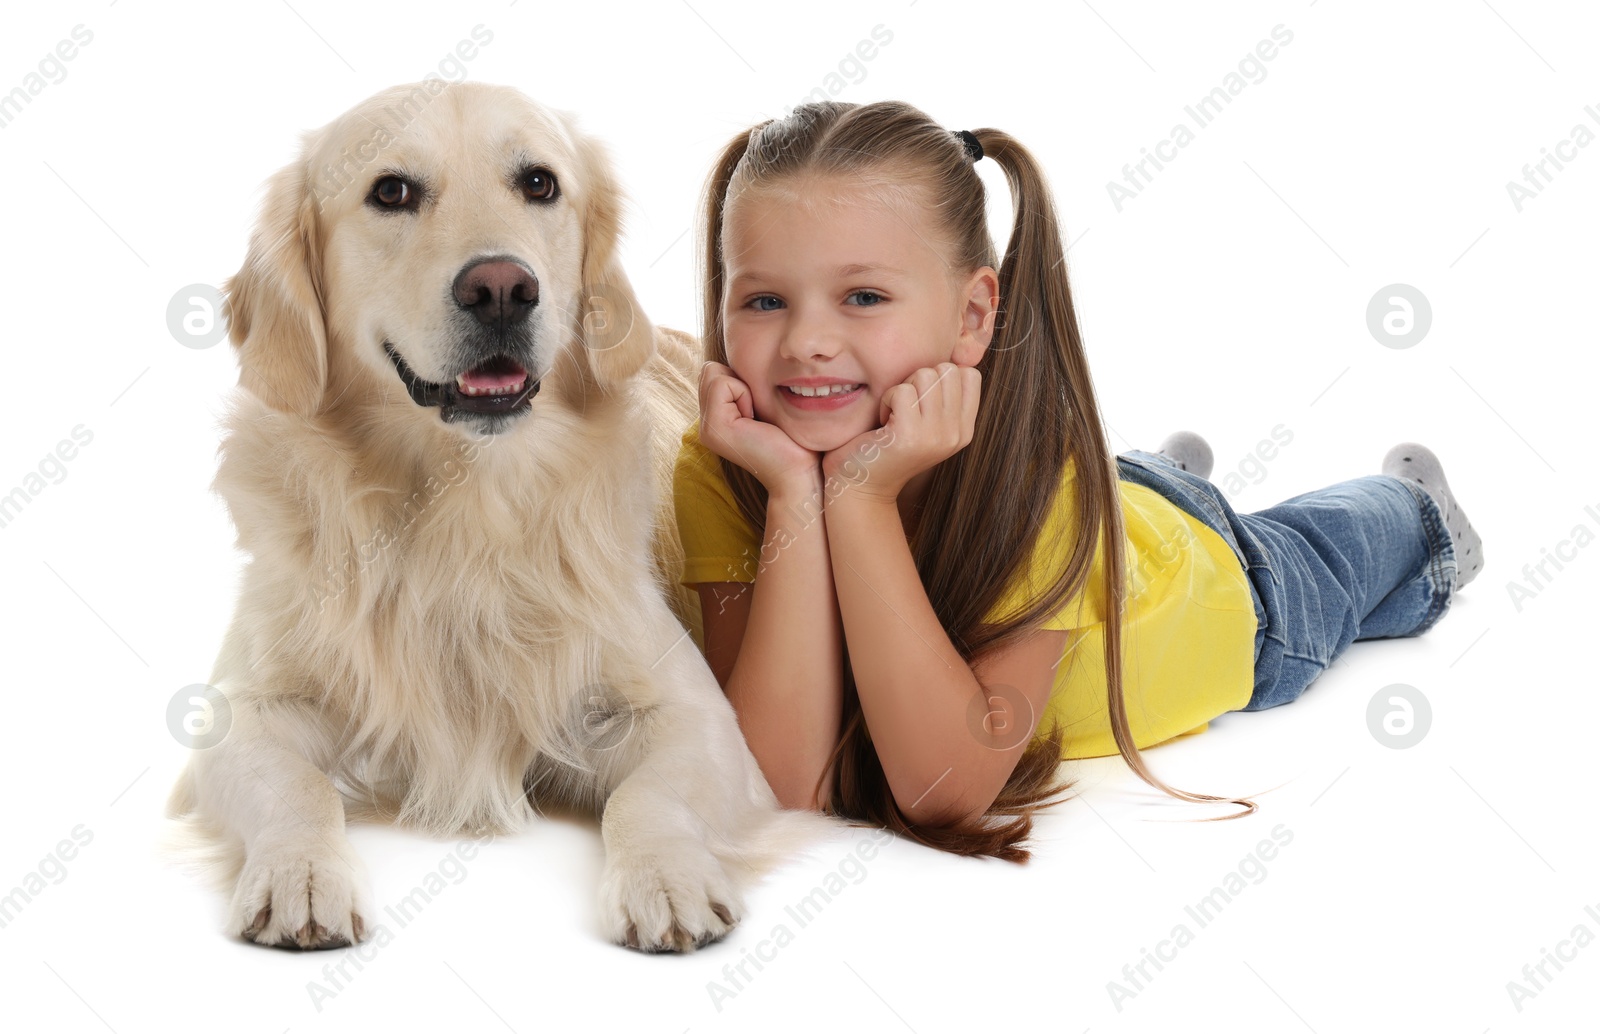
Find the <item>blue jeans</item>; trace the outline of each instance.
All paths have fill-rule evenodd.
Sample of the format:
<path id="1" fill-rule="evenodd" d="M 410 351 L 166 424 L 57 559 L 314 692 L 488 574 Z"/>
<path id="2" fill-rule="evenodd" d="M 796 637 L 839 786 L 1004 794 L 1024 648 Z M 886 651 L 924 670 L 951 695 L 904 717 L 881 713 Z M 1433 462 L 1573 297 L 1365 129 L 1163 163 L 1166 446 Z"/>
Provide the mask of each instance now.
<path id="1" fill-rule="evenodd" d="M 1231 547 L 1247 572 L 1257 615 L 1253 693 L 1244 711 L 1262 710 L 1293 701 L 1356 639 L 1418 636 L 1433 626 L 1449 608 L 1456 571 L 1456 553 L 1437 504 L 1421 485 L 1388 475 L 1365 476 L 1308 492 L 1256 513 L 1238 514 L 1214 483 L 1182 469 L 1166 457 L 1136 449 L 1118 456 L 1119 477 L 1152 489 L 1218 533 Z"/>

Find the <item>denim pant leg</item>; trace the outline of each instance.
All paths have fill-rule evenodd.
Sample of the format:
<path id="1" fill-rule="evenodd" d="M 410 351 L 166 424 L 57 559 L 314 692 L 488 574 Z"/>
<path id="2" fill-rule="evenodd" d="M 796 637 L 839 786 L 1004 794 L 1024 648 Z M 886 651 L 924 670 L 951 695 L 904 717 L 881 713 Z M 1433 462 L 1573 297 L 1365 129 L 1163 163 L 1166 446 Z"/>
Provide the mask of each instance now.
<path id="1" fill-rule="evenodd" d="M 1220 534 L 1232 547 L 1245 568 L 1258 614 L 1253 695 L 1243 711 L 1261 710 L 1293 701 L 1356 639 L 1419 636 L 1439 620 L 1450 605 L 1456 563 L 1453 545 L 1436 504 L 1424 489 L 1405 479 L 1373 474 L 1306 493 L 1252 514 L 1238 514 L 1214 484 L 1175 466 L 1167 458 L 1137 450 L 1118 457 L 1121 476 L 1152 488 Z"/>
<path id="2" fill-rule="evenodd" d="M 1436 504 L 1423 488 L 1407 480 L 1383 475 L 1369 475 L 1296 496 L 1273 507 L 1238 517 L 1265 547 L 1276 604 L 1276 625 L 1269 619 L 1262 655 L 1257 661 L 1259 681 L 1246 711 L 1268 708 L 1295 700 L 1355 639 L 1417 636 L 1431 628 L 1449 608 L 1456 567 L 1454 548 Z"/>

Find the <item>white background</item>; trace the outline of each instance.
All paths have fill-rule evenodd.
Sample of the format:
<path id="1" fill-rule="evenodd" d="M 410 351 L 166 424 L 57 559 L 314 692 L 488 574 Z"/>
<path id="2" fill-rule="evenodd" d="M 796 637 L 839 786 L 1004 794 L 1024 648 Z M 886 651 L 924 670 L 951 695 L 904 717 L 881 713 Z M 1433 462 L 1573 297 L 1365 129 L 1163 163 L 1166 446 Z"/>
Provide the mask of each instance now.
<path id="1" fill-rule="evenodd" d="M 77 825 L 94 838 L 0 933 L 0 1020 L 11 1030 L 640 1030 L 970 1030 L 1044 1023 L 1052 1030 L 1591 1030 L 1600 978 L 1600 884 L 1591 801 L 1596 676 L 1576 655 L 1593 643 L 1600 507 L 1592 429 L 1600 146 L 1589 144 L 1518 210 L 1506 187 L 1583 125 L 1600 134 L 1599 20 L 1590 4 L 1259 2 L 1227 4 L 857 2 L 774 8 L 725 0 L 639 4 L 145 4 L 124 2 L 14 6 L 0 34 L 0 92 L 16 87 L 79 24 L 94 37 L 0 134 L 5 392 L 0 495 L 20 486 L 79 424 L 94 437 L 0 534 L 6 693 L 0 893 L 20 884 Z M 219 283 L 240 265 L 263 181 L 293 156 L 298 138 L 382 87 L 422 78 L 479 23 L 494 34 L 466 71 L 574 112 L 611 147 L 632 201 L 624 263 L 656 322 L 697 330 L 693 224 L 702 179 L 716 150 L 739 128 L 788 110 L 882 24 L 894 37 L 837 95 L 843 100 L 907 99 L 953 129 L 998 126 L 1033 148 L 1047 166 L 1070 241 L 1072 287 L 1114 446 L 1150 448 L 1180 426 L 1210 438 L 1220 480 L 1280 423 L 1294 438 L 1233 501 L 1242 512 L 1376 469 L 1390 444 L 1413 439 L 1434 447 L 1485 541 L 1486 569 L 1424 638 L 1359 643 L 1292 706 L 1223 716 L 1205 734 L 1150 752 L 1151 766 L 1175 786 L 1212 794 L 1265 793 L 1258 816 L 1214 824 L 1132 778 L 1119 759 L 1067 764 L 1085 794 L 1042 818 L 1029 865 L 956 859 L 897 842 L 803 930 L 785 912 L 838 868 L 849 838 L 767 879 L 728 940 L 687 957 L 643 956 L 604 942 L 595 915 L 601 848 L 596 825 L 552 820 L 495 843 L 319 1011 L 306 987 L 343 953 L 288 954 L 226 939 L 222 898 L 165 865 L 155 851 L 166 793 L 184 758 L 163 717 L 172 694 L 207 677 L 231 608 L 241 558 L 211 482 L 222 402 L 238 377 L 230 347 L 187 349 L 167 331 L 166 305 L 180 287 Z M 1107 190 L 1281 24 L 1294 40 L 1120 212 Z M 406 896 L 451 848 L 399 830 L 355 829 L 382 904 Z M 1432 726 L 1419 744 L 1394 750 L 1368 729 L 1368 702 L 1393 682 L 1414 686 L 1431 702 Z M 1396 350 L 1367 330 L 1368 301 L 1396 282 L 1423 292 L 1434 316 L 1420 344 Z M 1294 839 L 1203 929 L 1187 913 L 1279 826 Z M 1182 922 L 1195 937 L 1118 1008 L 1107 988 Z M 707 990 L 782 922 L 795 938 L 719 1008 Z M 1517 1009 L 1506 986 L 1582 925 L 1586 944 Z M 1574 536 L 1563 569 L 1533 585 L 1523 570 Z M 1002 230 L 1005 181 L 985 162 Z"/>

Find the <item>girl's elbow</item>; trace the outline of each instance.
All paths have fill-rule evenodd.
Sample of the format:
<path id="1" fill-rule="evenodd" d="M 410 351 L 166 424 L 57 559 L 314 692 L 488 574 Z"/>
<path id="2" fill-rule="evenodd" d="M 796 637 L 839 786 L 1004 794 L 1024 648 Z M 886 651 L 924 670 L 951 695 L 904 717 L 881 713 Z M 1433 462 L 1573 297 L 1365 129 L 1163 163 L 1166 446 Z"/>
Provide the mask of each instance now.
<path id="1" fill-rule="evenodd" d="M 957 827 L 965 824 L 974 818 L 982 816 L 986 809 L 973 810 L 958 802 L 931 801 L 927 799 L 907 802 L 897 797 L 897 808 L 906 821 L 913 825 L 936 829 Z"/>
<path id="2" fill-rule="evenodd" d="M 903 817 L 912 824 L 936 828 L 951 827 L 967 824 L 982 817 L 993 803 L 996 794 L 973 796 L 970 787 L 964 790 L 958 786 L 952 786 L 944 793 L 942 783 L 954 778 L 953 770 L 930 786 L 926 782 L 921 789 L 914 790 L 892 786 L 897 807 Z"/>
<path id="3" fill-rule="evenodd" d="M 914 824 L 940 828 L 971 824 L 985 816 L 998 797 L 1005 781 L 991 786 L 989 778 L 980 782 L 962 781 L 960 768 L 947 766 L 931 773 L 925 773 L 911 778 L 889 779 L 890 787 L 901 815 Z"/>

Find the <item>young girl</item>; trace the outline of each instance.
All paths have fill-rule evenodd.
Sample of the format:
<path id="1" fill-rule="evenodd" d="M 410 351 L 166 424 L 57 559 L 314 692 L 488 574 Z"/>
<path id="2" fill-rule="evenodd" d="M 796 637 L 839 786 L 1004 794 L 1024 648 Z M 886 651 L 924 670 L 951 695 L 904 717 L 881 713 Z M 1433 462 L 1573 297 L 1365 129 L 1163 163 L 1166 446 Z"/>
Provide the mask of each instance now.
<path id="1" fill-rule="evenodd" d="M 685 575 L 702 599 L 705 653 L 773 790 L 786 807 L 820 809 L 882 825 L 939 849 L 1022 861 L 1033 809 L 1056 800 L 1060 759 L 1121 754 L 1145 781 L 1183 800 L 1255 803 L 1175 790 L 1148 772 L 1139 750 L 1204 728 L 1216 715 L 1289 703 L 1355 639 L 1421 635 L 1481 567 L 1481 548 L 1428 449 L 1397 445 L 1376 474 L 1307 493 L 1258 514 L 1238 514 L 1209 480 L 1210 450 L 1197 435 L 1177 433 L 1157 451 L 1111 455 L 1076 323 L 1059 227 L 1041 168 L 1021 145 L 998 129 L 952 133 L 907 104 L 818 102 L 738 134 L 723 151 L 707 187 L 701 417 L 683 436 L 674 485 Z M 1015 223 L 998 272 L 976 161 L 998 162 L 1012 189 Z"/>

